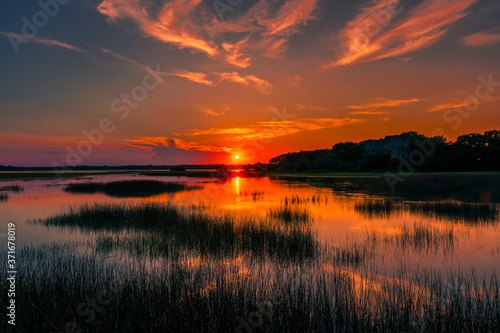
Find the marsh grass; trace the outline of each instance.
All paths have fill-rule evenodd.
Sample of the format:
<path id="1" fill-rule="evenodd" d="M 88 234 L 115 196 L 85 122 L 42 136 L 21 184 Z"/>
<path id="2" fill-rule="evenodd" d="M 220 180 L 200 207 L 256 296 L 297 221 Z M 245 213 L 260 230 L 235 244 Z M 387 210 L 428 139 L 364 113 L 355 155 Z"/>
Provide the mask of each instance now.
<path id="1" fill-rule="evenodd" d="M 369 218 L 388 218 L 406 212 L 419 215 L 430 218 L 437 218 L 450 220 L 456 222 L 461 222 L 467 224 L 479 224 L 483 223 L 496 224 L 499 218 L 498 207 L 494 204 L 480 204 L 464 202 L 418 202 L 396 201 L 389 199 L 364 199 L 366 200 L 356 202 L 354 207 L 357 212 Z"/>
<path id="2" fill-rule="evenodd" d="M 288 196 L 281 200 L 281 203 L 285 205 L 300 205 L 307 204 L 318 205 L 322 203 L 327 204 L 328 202 L 328 198 L 326 195 L 323 197 L 319 195 L 313 195 L 308 197 L 295 195 L 296 196 Z"/>
<path id="3" fill-rule="evenodd" d="M 310 212 L 307 208 L 303 208 L 292 205 L 287 204 L 283 204 L 277 207 L 271 208 L 267 211 L 267 216 L 272 219 L 285 223 L 283 224 L 291 225 L 310 224 L 313 220 Z"/>
<path id="4" fill-rule="evenodd" d="M 254 201 L 259 201 L 264 199 L 264 192 L 262 191 L 244 191 L 243 193 L 242 191 L 242 196 L 246 197 L 245 198 L 249 197 L 250 198 Z"/>
<path id="5" fill-rule="evenodd" d="M 189 186 L 181 183 L 173 182 L 164 182 L 153 180 L 133 180 L 131 181 L 120 181 L 104 183 L 95 183 L 91 182 L 85 183 L 75 183 L 67 185 L 64 189 L 66 192 L 76 194 L 88 194 L 103 193 L 112 197 L 143 197 L 152 196 L 165 193 L 171 193 L 199 188 L 200 187 Z"/>
<path id="6" fill-rule="evenodd" d="M 453 251 L 455 246 L 456 238 L 453 228 L 450 228 L 445 230 L 441 230 L 427 226 L 421 225 L 415 223 L 412 227 L 405 226 L 401 228 L 401 233 L 393 236 L 393 240 L 397 247 L 404 248 L 409 247 L 417 251 L 433 249 L 437 250 L 441 248 L 445 251 Z"/>
<path id="7" fill-rule="evenodd" d="M 406 209 L 411 212 L 420 214 L 429 217 L 437 217 L 470 224 L 487 223 L 497 223 L 499 218 L 497 205 L 491 204 L 481 204 L 458 202 L 420 202 L 418 203 L 408 203 Z"/>
<path id="8" fill-rule="evenodd" d="M 8 194 L 6 193 L 0 193 L 0 202 L 6 202 L 9 198 Z"/>
<path id="9" fill-rule="evenodd" d="M 0 191 L 11 192 L 19 192 L 24 191 L 24 188 L 18 185 L 12 185 L 10 186 L 6 186 L 0 187 Z"/>
<path id="10" fill-rule="evenodd" d="M 391 200 L 377 199 L 366 199 L 361 201 L 357 201 L 354 206 L 355 211 L 369 218 L 389 218 L 398 211 L 397 209 L 398 205 L 395 201 Z"/>
<path id="11" fill-rule="evenodd" d="M 130 242 L 148 244 L 160 253 L 168 252 L 174 245 L 197 250 L 203 253 L 236 253 L 240 254 L 247 253 L 260 256 L 272 255 L 278 257 L 291 258 L 314 257 L 317 245 L 314 232 L 306 226 L 286 227 L 276 221 L 264 219 L 260 221 L 245 219 L 239 220 L 233 217 L 226 215 L 219 216 L 207 213 L 205 210 L 186 207 L 179 207 L 169 204 L 147 203 L 145 204 L 103 204 L 85 205 L 77 209 L 72 208 L 64 213 L 42 220 L 38 220 L 33 222 L 50 226 L 69 227 L 97 231 L 102 230 L 107 231 L 120 230 L 143 231 L 156 232 L 148 235 L 144 234 L 132 241 L 128 240 L 126 244 L 130 249 Z M 102 242 L 101 247 L 111 246 Z"/>
<path id="12" fill-rule="evenodd" d="M 19 291 L 16 295 L 16 309 L 23 319 L 16 322 L 15 331 L 3 318 L 0 325 L 2 332 L 65 332 L 69 324 L 75 325 L 84 332 L 247 332 L 246 326 L 261 332 L 497 332 L 500 328 L 500 295 L 499 284 L 495 276 L 487 280 L 474 274 L 454 273 L 444 277 L 432 272 L 422 272 L 410 280 L 401 277 L 388 278 L 362 270 L 351 270 L 342 265 L 326 264 L 320 260 L 301 262 L 277 262 L 270 259 L 246 259 L 242 262 L 233 257 L 210 257 L 195 262 L 187 253 L 167 257 L 158 264 L 144 256 L 105 261 L 96 253 L 76 254 L 72 245 L 58 244 L 49 246 L 25 248 L 19 251 L 20 258 L 16 286 Z M 4 305 L 8 301 L 6 289 L 0 288 L 0 300 Z M 0 264 L 0 277 L 5 278 L 6 264 L 3 260 Z"/>

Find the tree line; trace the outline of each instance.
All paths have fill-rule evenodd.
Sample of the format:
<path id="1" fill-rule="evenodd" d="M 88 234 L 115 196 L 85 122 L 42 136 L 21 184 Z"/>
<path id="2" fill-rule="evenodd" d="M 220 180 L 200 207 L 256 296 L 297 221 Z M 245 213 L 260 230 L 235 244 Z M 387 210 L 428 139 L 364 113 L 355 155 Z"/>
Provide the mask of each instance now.
<path id="1" fill-rule="evenodd" d="M 273 171 L 304 172 L 311 171 L 315 172 L 336 171 L 388 171 L 397 170 L 403 159 L 407 159 L 413 152 L 420 149 L 419 143 L 432 140 L 433 146 L 432 153 L 416 166 L 416 171 L 477 171 L 500 170 L 500 131 L 492 130 L 482 134 L 472 133 L 459 136 L 456 141 L 448 141 L 443 137 L 427 137 L 416 132 L 405 132 L 400 135 L 410 135 L 409 144 L 403 149 L 403 153 L 396 158 L 391 157 L 391 151 L 387 149 L 380 149 L 375 152 L 367 152 L 364 146 L 366 141 L 357 143 L 349 142 L 341 142 L 333 145 L 331 149 L 324 149 L 309 151 L 292 152 L 280 155 L 271 159 L 266 169 Z"/>

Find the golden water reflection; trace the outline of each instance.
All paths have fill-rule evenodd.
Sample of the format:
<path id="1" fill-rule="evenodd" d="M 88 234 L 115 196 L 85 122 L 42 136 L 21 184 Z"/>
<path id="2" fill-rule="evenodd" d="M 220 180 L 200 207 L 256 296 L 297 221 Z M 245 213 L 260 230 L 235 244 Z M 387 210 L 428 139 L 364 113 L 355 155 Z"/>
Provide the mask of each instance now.
<path id="1" fill-rule="evenodd" d="M 77 230 L 51 228 L 24 222 L 54 215 L 68 208 L 96 202 L 169 202 L 180 205 L 202 205 L 215 214 L 230 214 L 241 218 L 256 217 L 265 218 L 270 209 L 284 205 L 306 208 L 310 213 L 314 221 L 313 227 L 322 242 L 331 246 L 345 246 L 354 242 L 377 247 L 374 270 L 384 271 L 403 259 L 410 268 L 430 267 L 441 270 L 460 268 L 464 270 L 475 268 L 478 273 L 490 273 L 500 266 L 498 259 L 500 255 L 500 232 L 496 223 L 463 224 L 444 218 L 432 217 L 410 212 L 402 212 L 384 217 L 368 217 L 356 211 L 355 203 L 370 197 L 364 194 L 336 191 L 330 188 L 313 186 L 302 182 L 276 181 L 266 177 L 256 178 L 234 177 L 224 182 L 207 178 L 177 177 L 145 177 L 129 175 L 91 176 L 87 179 L 58 181 L 48 180 L 2 182 L 2 186 L 21 185 L 26 189 L 22 192 L 10 194 L 9 200 L 0 204 L 0 217 L 3 224 L 12 221 L 17 222 L 20 243 L 47 243 L 52 241 L 80 239 L 88 237 Z M 128 179 L 154 179 L 164 181 L 175 181 L 202 187 L 197 190 L 169 193 L 143 198 L 114 198 L 101 194 L 69 194 L 63 191 L 64 184 L 89 181 L 102 182 Z M 441 243 L 447 241 L 453 249 L 445 250 Z M 451 240 L 444 239 L 451 231 Z M 402 235 L 406 237 L 402 243 Z"/>

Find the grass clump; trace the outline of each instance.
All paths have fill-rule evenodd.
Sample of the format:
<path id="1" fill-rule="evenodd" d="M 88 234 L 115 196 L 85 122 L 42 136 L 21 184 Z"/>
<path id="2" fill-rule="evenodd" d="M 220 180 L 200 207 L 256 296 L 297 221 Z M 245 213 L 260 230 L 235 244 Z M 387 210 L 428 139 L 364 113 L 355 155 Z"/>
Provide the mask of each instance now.
<path id="1" fill-rule="evenodd" d="M 88 194 L 103 193 L 112 197 L 143 197 L 152 196 L 165 193 L 170 193 L 187 190 L 195 189 L 196 187 L 186 185 L 181 183 L 171 182 L 164 182 L 152 180 L 134 180 L 132 181 L 120 181 L 105 183 L 75 183 L 67 185 L 64 189 L 66 192 L 76 194 Z"/>
<path id="2" fill-rule="evenodd" d="M 497 206 L 494 204 L 480 203 L 439 201 L 437 202 L 418 202 L 396 201 L 389 199 L 367 199 L 355 203 L 354 209 L 359 213 L 369 218 L 387 218 L 400 213 L 408 213 L 417 214 L 425 217 L 432 218 L 448 219 L 449 220 L 469 224 L 490 223 L 494 224 L 498 222 L 499 214 Z"/>
<path id="3" fill-rule="evenodd" d="M 6 186 L 0 187 L 0 191 L 11 192 L 19 192 L 24 191 L 24 188 L 18 185 L 13 185 L 11 186 Z"/>
<path id="4" fill-rule="evenodd" d="M 272 208 L 268 210 L 267 215 L 269 218 L 277 220 L 289 225 L 296 224 L 306 224 L 312 222 L 311 213 L 305 208 L 294 206 L 287 204 L 283 204 L 278 207 Z"/>
<path id="5" fill-rule="evenodd" d="M 410 228 L 405 226 L 401 229 L 401 233 L 394 236 L 394 241 L 397 246 L 403 248 L 410 247 L 417 250 L 442 248 L 445 250 L 453 250 L 456 238 L 453 229 L 441 230 L 415 224 Z"/>
<path id="6" fill-rule="evenodd" d="M 268 220 L 257 221 L 251 220 L 238 220 L 234 217 L 211 215 L 202 210 L 157 203 L 147 203 L 143 204 L 105 204 L 85 205 L 77 209 L 70 209 L 66 212 L 37 222 L 49 226 L 74 227 L 95 231 L 104 230 L 116 231 L 125 229 L 133 231 L 146 231 L 157 232 L 154 236 L 143 235 L 131 242 L 144 245 L 138 247 L 143 249 L 152 247 L 159 254 L 172 248 L 172 243 L 183 248 L 194 249 L 203 253 L 210 253 L 214 254 L 231 253 L 250 254 L 260 256 L 290 257 L 299 258 L 314 256 L 316 249 L 315 235 L 310 228 L 305 227 L 286 228 L 276 221 Z M 111 246 L 108 241 L 102 241 L 100 245 L 105 248 Z"/>

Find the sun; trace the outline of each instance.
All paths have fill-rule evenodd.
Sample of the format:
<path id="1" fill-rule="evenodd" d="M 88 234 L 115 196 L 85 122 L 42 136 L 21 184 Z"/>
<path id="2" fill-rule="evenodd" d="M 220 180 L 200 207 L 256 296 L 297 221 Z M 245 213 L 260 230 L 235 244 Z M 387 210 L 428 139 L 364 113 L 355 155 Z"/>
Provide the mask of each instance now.
<path id="1" fill-rule="evenodd" d="M 239 155 L 235 155 L 234 157 L 237 161 L 240 157 Z"/>

